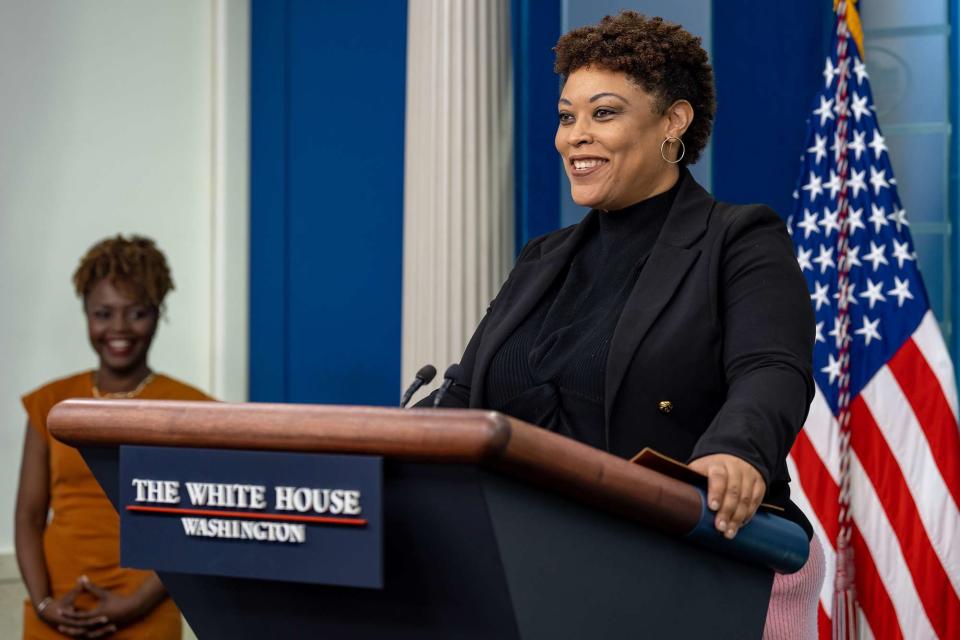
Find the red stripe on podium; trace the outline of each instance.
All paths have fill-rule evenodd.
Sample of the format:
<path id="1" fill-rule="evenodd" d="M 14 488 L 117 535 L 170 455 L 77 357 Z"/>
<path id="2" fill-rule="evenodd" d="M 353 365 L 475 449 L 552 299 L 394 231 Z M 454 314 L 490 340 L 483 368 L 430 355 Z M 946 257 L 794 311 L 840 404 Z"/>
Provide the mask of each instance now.
<path id="1" fill-rule="evenodd" d="M 127 505 L 126 510 L 133 512 L 220 517 L 236 518 L 256 520 L 268 520 L 351 526 L 364 526 L 368 524 L 367 519 L 357 518 L 346 518 L 322 516 L 311 516 L 245 512 L 165 507 L 156 507 L 137 505 Z"/>

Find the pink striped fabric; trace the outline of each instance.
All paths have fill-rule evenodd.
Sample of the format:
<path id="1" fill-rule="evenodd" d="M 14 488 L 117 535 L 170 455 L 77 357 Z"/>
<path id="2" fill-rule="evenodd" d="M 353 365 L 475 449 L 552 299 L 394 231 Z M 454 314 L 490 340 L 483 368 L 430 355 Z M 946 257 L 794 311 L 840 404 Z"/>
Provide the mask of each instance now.
<path id="1" fill-rule="evenodd" d="M 824 553 L 818 537 L 814 536 L 811 541 L 809 558 L 800 570 L 793 574 L 779 574 L 775 576 L 763 636 L 763 640 L 816 640 L 818 632 L 818 602 L 825 575 Z"/>

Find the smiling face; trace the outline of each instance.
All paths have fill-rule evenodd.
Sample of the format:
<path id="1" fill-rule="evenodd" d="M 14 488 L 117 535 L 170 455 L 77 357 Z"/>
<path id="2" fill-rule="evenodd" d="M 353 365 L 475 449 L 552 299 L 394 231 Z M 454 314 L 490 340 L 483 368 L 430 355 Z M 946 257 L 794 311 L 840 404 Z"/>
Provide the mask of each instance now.
<path id="1" fill-rule="evenodd" d="M 571 73 L 565 82 L 558 105 L 559 123 L 555 140 L 556 147 L 564 161 L 565 170 L 570 181 L 572 198 L 578 205 L 604 210 L 618 210 L 667 190 L 676 182 L 679 174 L 677 166 L 664 161 L 660 152 L 661 143 L 669 136 L 680 136 L 690 122 L 685 120 L 688 108 L 692 118 L 692 110 L 686 101 L 679 101 L 660 114 L 656 108 L 656 99 L 622 73 L 595 67 L 584 67 Z M 667 144 L 663 153 L 673 160 L 677 150 Z"/>
<path id="2" fill-rule="evenodd" d="M 103 278 L 94 285 L 84 299 L 84 306 L 87 318 L 89 339 L 92 347 L 99 357 L 101 369 L 107 369 L 116 374 L 125 374 L 146 366 L 147 355 L 157 327 L 158 309 L 144 302 L 136 295 L 133 287 L 123 282 L 113 282 L 108 278 Z"/>

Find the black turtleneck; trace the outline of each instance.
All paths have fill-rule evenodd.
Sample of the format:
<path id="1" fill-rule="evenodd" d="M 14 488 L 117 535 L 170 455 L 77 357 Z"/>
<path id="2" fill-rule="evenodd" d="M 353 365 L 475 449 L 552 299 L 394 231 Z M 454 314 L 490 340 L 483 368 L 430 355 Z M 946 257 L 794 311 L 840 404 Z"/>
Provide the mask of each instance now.
<path id="1" fill-rule="evenodd" d="M 598 212 L 570 262 L 527 317 L 504 343 L 493 358 L 487 373 L 485 406 L 568 436 L 598 448 L 608 448 L 604 438 L 604 386 L 607 355 L 616 324 L 646 259 L 654 245 L 680 186 L 682 177 L 670 190 L 618 211 Z"/>

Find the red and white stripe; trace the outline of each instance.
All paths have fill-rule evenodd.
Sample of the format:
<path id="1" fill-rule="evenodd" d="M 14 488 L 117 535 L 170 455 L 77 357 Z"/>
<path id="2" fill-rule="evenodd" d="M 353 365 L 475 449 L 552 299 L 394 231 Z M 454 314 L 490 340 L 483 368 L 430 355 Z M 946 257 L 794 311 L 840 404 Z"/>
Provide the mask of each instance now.
<path id="1" fill-rule="evenodd" d="M 860 637 L 889 638 L 960 638 L 960 433 L 957 421 L 957 393 L 952 364 L 932 312 L 928 312 L 916 332 L 850 403 L 851 453 L 850 465 L 852 536 L 856 562 L 856 587 L 862 618 Z M 815 531 L 824 543 L 828 578 L 821 593 L 820 636 L 829 638 L 837 535 L 839 528 L 839 423 L 818 389 L 805 426 L 788 459 L 793 499 L 811 520 Z"/>

